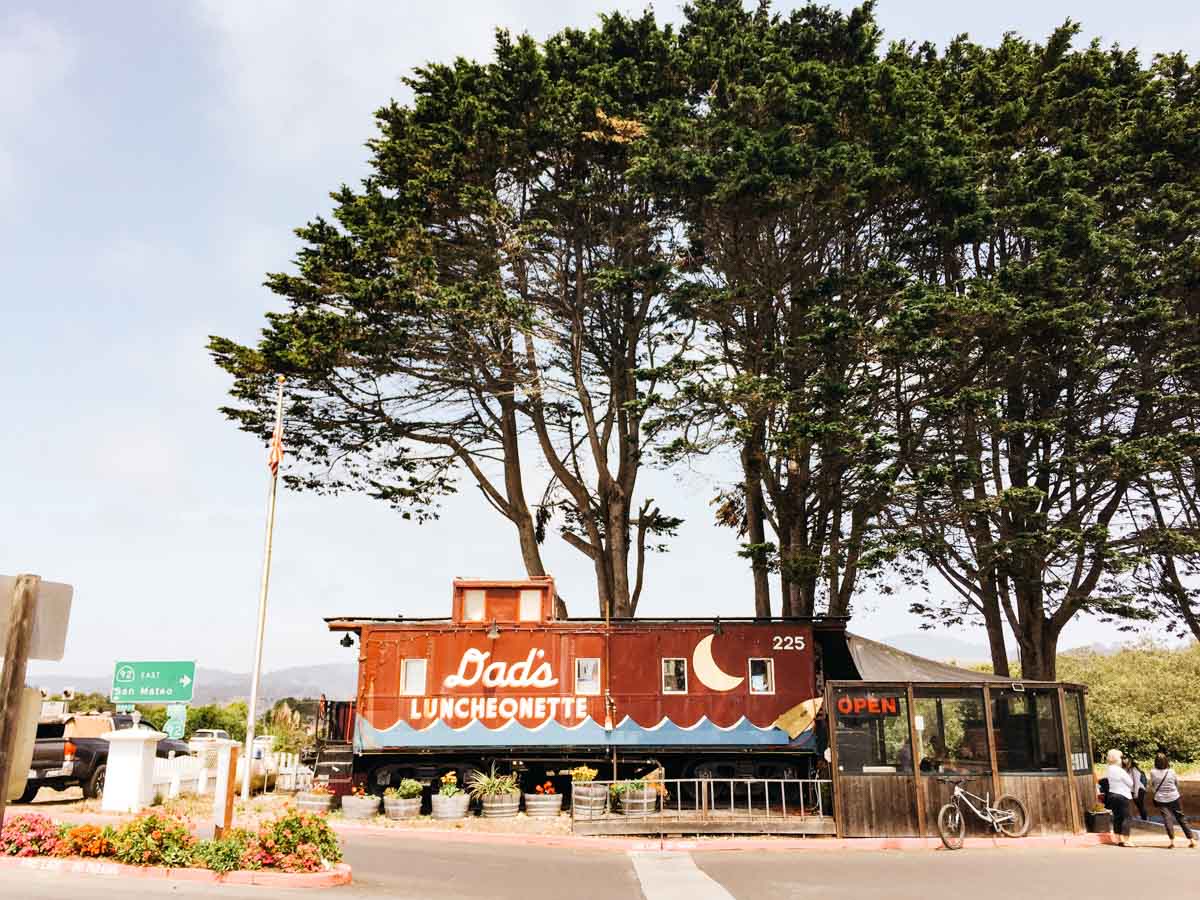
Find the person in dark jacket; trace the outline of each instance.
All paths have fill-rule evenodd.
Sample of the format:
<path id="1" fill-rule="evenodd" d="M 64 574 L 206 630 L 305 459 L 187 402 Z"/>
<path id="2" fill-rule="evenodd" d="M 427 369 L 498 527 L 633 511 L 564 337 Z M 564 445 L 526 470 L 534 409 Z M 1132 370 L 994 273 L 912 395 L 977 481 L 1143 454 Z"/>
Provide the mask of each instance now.
<path id="1" fill-rule="evenodd" d="M 1146 793 L 1146 778 L 1131 756 L 1125 754 L 1122 759 L 1122 766 L 1130 775 L 1133 785 L 1132 805 L 1136 807 L 1142 820 L 1148 819 L 1145 803 Z"/>

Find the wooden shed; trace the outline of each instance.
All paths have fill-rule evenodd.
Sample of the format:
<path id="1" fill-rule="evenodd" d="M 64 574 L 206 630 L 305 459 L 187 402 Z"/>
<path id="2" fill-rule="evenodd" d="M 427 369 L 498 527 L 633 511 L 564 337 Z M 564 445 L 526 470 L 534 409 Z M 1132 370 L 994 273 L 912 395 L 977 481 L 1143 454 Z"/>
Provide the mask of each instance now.
<path id="1" fill-rule="evenodd" d="M 1095 804 L 1096 790 L 1085 713 L 1085 687 L 1055 682 L 1019 682 L 931 661 L 849 634 L 848 647 L 861 680 L 829 680 L 825 686 L 825 708 L 828 712 L 830 756 L 838 833 L 843 836 L 937 836 L 936 815 L 953 790 L 946 776 L 962 779 L 963 788 L 981 796 L 1011 794 L 1023 802 L 1030 816 L 1030 834 L 1083 832 L 1086 812 Z M 992 834 L 989 824 L 968 815 L 968 834 Z"/>

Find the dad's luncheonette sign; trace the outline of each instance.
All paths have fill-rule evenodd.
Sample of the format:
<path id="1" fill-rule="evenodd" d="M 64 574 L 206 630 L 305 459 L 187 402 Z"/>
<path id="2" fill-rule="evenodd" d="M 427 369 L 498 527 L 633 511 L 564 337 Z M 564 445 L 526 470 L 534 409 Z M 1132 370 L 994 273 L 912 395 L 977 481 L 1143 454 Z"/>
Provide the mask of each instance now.
<path id="1" fill-rule="evenodd" d="M 409 720 L 415 723 L 440 719 L 456 723 L 474 720 L 510 720 L 541 721 L 552 719 L 581 721 L 591 714 L 588 695 L 567 695 L 562 689 L 562 681 L 543 648 L 530 648 L 524 658 L 511 662 L 492 658 L 492 651 L 471 647 L 464 651 L 455 670 L 441 680 L 440 696 L 409 697 L 407 713 Z M 406 695 L 415 692 L 426 673 L 426 661 L 405 660 L 401 670 L 402 690 Z M 599 693 L 599 659 L 586 658 L 589 665 L 576 667 L 576 686 L 594 695 Z"/>

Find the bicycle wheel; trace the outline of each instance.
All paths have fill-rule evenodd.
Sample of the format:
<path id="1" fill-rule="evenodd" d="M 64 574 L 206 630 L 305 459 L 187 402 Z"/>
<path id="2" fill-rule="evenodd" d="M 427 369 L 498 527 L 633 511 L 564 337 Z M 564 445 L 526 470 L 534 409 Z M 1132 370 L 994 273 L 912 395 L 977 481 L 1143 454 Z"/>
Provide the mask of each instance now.
<path id="1" fill-rule="evenodd" d="M 938 814 L 937 821 L 938 830 L 943 843 L 947 849 L 953 850 L 962 849 L 965 832 L 965 821 L 961 811 L 954 802 L 943 805 Z"/>
<path id="2" fill-rule="evenodd" d="M 1002 795 L 995 803 L 994 808 L 1013 817 L 1005 821 L 997 822 L 997 826 L 1004 835 L 1015 838 L 1024 836 L 1028 831 L 1031 825 L 1027 811 L 1023 803 L 1013 795 Z"/>

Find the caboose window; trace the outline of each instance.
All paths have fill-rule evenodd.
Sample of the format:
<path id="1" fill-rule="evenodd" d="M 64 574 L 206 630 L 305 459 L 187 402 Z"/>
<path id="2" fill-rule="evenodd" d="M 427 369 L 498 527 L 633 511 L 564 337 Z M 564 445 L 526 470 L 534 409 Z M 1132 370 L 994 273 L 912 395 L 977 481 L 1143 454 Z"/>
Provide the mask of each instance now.
<path id="1" fill-rule="evenodd" d="M 575 663 L 575 695 L 600 695 L 600 658 L 576 658 Z"/>
<path id="2" fill-rule="evenodd" d="M 403 659 L 402 664 L 401 678 L 402 694 L 406 696 L 423 696 L 426 692 L 426 659 L 422 658 L 418 659 Z"/>
<path id="3" fill-rule="evenodd" d="M 464 593 L 464 608 L 463 615 L 465 621 L 475 622 L 479 622 L 483 621 L 485 614 L 485 591 L 481 590 L 466 590 Z"/>
<path id="4" fill-rule="evenodd" d="M 520 591 L 519 602 L 519 620 L 523 622 L 539 622 L 542 617 L 542 591 L 538 589 L 526 589 Z"/>
<path id="5" fill-rule="evenodd" d="M 774 675 L 774 660 L 769 658 L 750 658 L 749 663 L 750 694 L 775 694 Z"/>
<path id="6" fill-rule="evenodd" d="M 667 694 L 687 694 L 687 663 L 685 658 L 663 658 L 662 663 L 662 693 Z"/>

